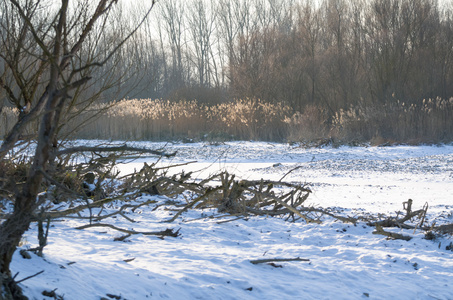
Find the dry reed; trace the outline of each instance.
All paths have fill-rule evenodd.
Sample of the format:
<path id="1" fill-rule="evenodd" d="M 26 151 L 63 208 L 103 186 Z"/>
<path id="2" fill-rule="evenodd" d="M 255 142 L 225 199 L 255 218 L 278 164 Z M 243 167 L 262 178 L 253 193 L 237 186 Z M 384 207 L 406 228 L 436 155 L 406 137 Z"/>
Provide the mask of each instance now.
<path id="1" fill-rule="evenodd" d="M 423 100 L 419 105 L 415 104 L 408 105 L 403 102 L 397 101 L 380 106 L 376 105 L 366 105 L 363 103 L 345 110 L 341 110 L 335 114 L 332 123 L 332 134 L 336 137 L 344 141 L 351 141 L 355 140 L 364 141 L 369 141 L 373 144 L 392 143 L 404 143 L 413 144 L 428 143 L 451 142 L 453 139 L 453 98 L 447 99 L 436 98 L 432 99 Z"/>
<path id="2" fill-rule="evenodd" d="M 436 98 L 424 100 L 418 104 L 408 105 L 400 101 L 396 101 L 382 105 L 372 105 L 362 101 L 358 105 L 339 110 L 332 116 L 325 109 L 312 105 L 307 107 L 301 112 L 295 112 L 288 106 L 282 103 L 270 103 L 255 99 L 241 99 L 211 106 L 201 104 L 196 101 L 187 101 L 183 100 L 175 102 L 159 99 L 128 99 L 101 105 L 96 105 L 82 112 L 68 122 L 68 128 L 78 128 L 73 138 L 93 138 L 115 140 L 165 140 L 185 138 L 204 140 L 225 140 L 229 139 L 307 142 L 333 138 L 340 143 L 367 142 L 374 144 L 392 143 L 396 142 L 413 144 L 447 142 L 453 142 L 453 98 L 447 99 Z M 0 114 L 0 137 L 4 136 L 17 119 L 18 113 L 16 109 L 4 107 Z M 82 127 L 77 125 L 87 123 Z"/>
<path id="3" fill-rule="evenodd" d="M 17 119 L 18 114 L 18 110 L 15 108 L 6 107 L 2 107 L 0 111 L 0 138 L 3 138 L 6 133 L 10 130 L 16 121 Z"/>
<path id="4" fill-rule="evenodd" d="M 216 137 L 214 138 L 234 139 L 278 140 L 287 135 L 287 127 L 283 121 L 291 115 L 291 108 L 282 104 L 273 104 L 254 99 L 237 100 L 232 102 L 209 106 L 199 104 L 196 100 L 172 102 L 165 100 L 133 99 L 119 101 L 94 120 L 89 126 L 79 132 L 78 137 L 91 138 L 146 140 L 157 140 L 181 138 L 185 137 L 198 139 Z"/>

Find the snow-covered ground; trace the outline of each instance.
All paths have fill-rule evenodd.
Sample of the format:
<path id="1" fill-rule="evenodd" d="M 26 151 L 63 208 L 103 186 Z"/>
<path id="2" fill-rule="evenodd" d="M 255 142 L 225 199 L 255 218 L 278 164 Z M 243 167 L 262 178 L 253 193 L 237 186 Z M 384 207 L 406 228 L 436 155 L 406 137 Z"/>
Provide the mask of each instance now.
<path id="1" fill-rule="evenodd" d="M 127 216 L 134 219 L 135 224 L 120 216 L 111 221 L 113 225 L 138 231 L 159 231 L 167 228 L 180 229 L 178 238 L 134 235 L 122 241 L 113 241 L 124 234 L 107 228 L 73 229 L 87 223 L 76 218 L 53 222 L 43 259 L 32 254 L 32 259 L 23 259 L 17 251 L 12 266 L 13 273 L 18 273 L 16 281 L 44 270 L 43 273 L 21 283 L 29 299 L 51 299 L 40 294 L 45 290 L 52 291 L 67 299 L 212 299 L 453 299 L 453 252 L 445 248 L 452 242 L 451 236 L 441 236 L 434 241 L 425 239 L 421 230 L 392 230 L 413 237 L 411 241 L 387 240 L 384 236 L 372 234 L 373 228 L 359 222 L 356 226 L 325 217 L 323 224 L 291 223 L 278 218 L 254 217 L 221 223 L 227 219 L 201 218 L 214 212 L 195 210 L 185 213 L 173 223 L 161 223 L 171 217 L 175 212 L 153 204 Z M 194 177 L 203 178 L 220 170 L 227 170 L 244 179 L 272 179 L 307 183 L 313 191 L 306 205 L 331 207 L 345 215 L 356 216 L 368 213 L 392 215 L 403 209 L 402 202 L 413 199 L 413 209 L 419 209 L 429 203 L 427 223 L 453 223 L 453 146 L 408 146 L 356 148 L 346 147 L 305 149 L 285 144 L 254 142 L 233 142 L 218 146 L 199 143 L 191 144 L 143 143 L 134 145 L 156 149 L 166 146 L 166 152 L 179 151 L 175 158 L 159 162 L 163 165 L 197 161 L 179 168 L 194 172 Z M 249 260 L 299 257 L 310 261 L 275 262 L 273 266 L 268 264 L 252 264 Z M 144 161 L 153 162 L 155 158 L 142 158 L 119 166 L 123 174 L 140 168 Z M 33 224 L 21 248 L 37 246 L 36 234 L 37 229 Z M 135 202 L 153 199 L 161 203 L 166 200 L 161 197 L 144 195 Z"/>

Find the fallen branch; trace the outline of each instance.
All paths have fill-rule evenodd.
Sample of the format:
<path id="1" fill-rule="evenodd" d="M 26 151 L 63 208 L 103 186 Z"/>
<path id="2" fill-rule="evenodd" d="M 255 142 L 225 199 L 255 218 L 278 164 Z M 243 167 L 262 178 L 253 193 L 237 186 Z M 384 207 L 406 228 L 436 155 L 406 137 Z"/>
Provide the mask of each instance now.
<path id="1" fill-rule="evenodd" d="M 372 223 L 369 223 L 370 226 L 374 226 L 378 225 L 384 227 L 397 227 L 407 229 L 413 229 L 417 227 L 411 225 L 403 224 L 407 221 L 413 218 L 418 216 L 422 220 L 424 221 L 424 215 L 425 217 L 427 212 L 428 206 L 425 204 L 424 208 L 416 211 L 412 211 L 412 206 L 413 202 L 412 198 L 407 200 L 409 201 L 403 202 L 403 209 L 406 210 L 406 215 L 401 218 L 387 218 L 387 219 Z"/>
<path id="2" fill-rule="evenodd" d="M 45 271 L 43 270 L 35 274 L 22 279 L 18 281 L 16 281 L 16 284 L 18 284 L 32 278 L 37 276 L 43 273 Z M 17 273 L 15 277 L 18 275 Z"/>
<path id="3" fill-rule="evenodd" d="M 231 219 L 225 220 L 216 222 L 217 224 L 221 224 L 230 222 L 246 218 L 247 216 L 245 215 L 244 215 Z"/>
<path id="4" fill-rule="evenodd" d="M 284 176 L 280 178 L 279 182 L 280 182 L 287 176 L 294 171 L 299 169 L 303 167 L 304 166 L 298 166 L 294 168 L 287 172 Z"/>
<path id="5" fill-rule="evenodd" d="M 193 200 L 189 203 L 182 209 L 175 214 L 171 219 L 162 222 L 166 222 L 170 223 L 177 219 L 181 214 L 193 207 L 198 203 L 202 201 L 210 195 L 220 190 L 221 187 L 216 187 L 218 188 L 209 189 L 207 192 Z"/>
<path id="6" fill-rule="evenodd" d="M 127 263 L 129 262 L 133 262 L 131 261 L 135 260 L 135 256 L 134 258 L 126 259 L 122 260 Z"/>
<path id="7" fill-rule="evenodd" d="M 307 259 L 296 257 L 298 258 L 280 258 L 264 259 L 254 260 L 250 260 L 250 263 L 255 264 L 265 263 L 274 262 L 282 262 L 299 261 L 309 261 L 311 260 Z"/>
<path id="8" fill-rule="evenodd" d="M 133 213 L 137 209 L 143 206 L 157 203 L 157 201 L 155 200 L 149 200 L 136 205 L 130 204 L 124 204 L 124 205 L 120 207 L 120 209 L 112 213 L 100 216 L 94 217 L 77 217 L 80 219 L 93 219 L 93 221 L 99 222 L 99 221 L 112 217 L 116 215 L 120 215 L 121 216 L 127 220 L 132 223 L 135 223 L 136 221 L 132 219 L 125 215 L 124 210 L 128 208 L 132 208 L 131 210 Z"/>
<path id="9" fill-rule="evenodd" d="M 47 218 L 51 218 L 53 219 L 68 216 L 66 215 L 77 213 L 89 208 L 101 207 L 103 205 L 119 199 L 119 197 L 117 198 L 107 198 L 103 199 L 87 204 L 86 204 L 71 208 L 61 211 L 51 211 L 44 214 L 43 217 Z"/>
<path id="10" fill-rule="evenodd" d="M 126 234 L 126 235 L 119 237 L 114 238 L 113 240 L 116 241 L 123 241 L 127 238 L 128 238 L 132 235 L 130 234 Z"/>
<path id="11" fill-rule="evenodd" d="M 345 217 L 333 214 L 323 209 L 315 208 L 307 208 L 301 211 L 315 212 L 318 212 L 324 215 L 327 215 L 345 223 L 350 223 L 355 224 L 357 223 L 357 219 L 352 217 Z"/>
<path id="12" fill-rule="evenodd" d="M 378 234 L 386 236 L 393 239 L 399 239 L 408 241 L 412 239 L 412 237 L 403 235 L 401 234 L 385 231 L 383 229 L 379 224 L 376 224 L 376 230 L 371 233 L 376 234 Z"/>
<path id="13" fill-rule="evenodd" d="M 453 235 L 453 223 L 449 223 L 451 224 L 447 224 L 436 227 L 434 229 L 439 232 L 443 234 L 448 234 Z"/>
<path id="14" fill-rule="evenodd" d="M 56 156 L 60 156 L 68 154 L 72 154 L 82 152 L 125 152 L 127 151 L 132 152 L 147 153 L 159 156 L 172 157 L 176 155 L 176 152 L 171 153 L 167 153 L 162 151 L 158 151 L 149 149 L 132 147 L 125 144 L 120 146 L 104 147 L 96 147 L 82 146 L 64 149 L 57 152 Z"/>
<path id="15" fill-rule="evenodd" d="M 308 223 L 316 223 L 320 225 L 321 221 L 312 219 L 304 215 L 298 210 L 294 207 L 288 204 L 284 201 L 282 200 L 278 197 L 270 193 L 263 192 L 259 192 L 248 188 L 245 190 L 247 190 L 256 194 L 259 194 L 266 197 L 266 198 L 270 198 L 277 202 L 278 203 L 283 206 L 291 212 L 297 215 L 302 218 Z"/>
<path id="16" fill-rule="evenodd" d="M 110 224 L 94 223 L 96 224 L 89 224 L 77 227 L 75 229 L 81 230 L 83 229 L 97 227 L 105 227 L 109 228 L 128 234 L 140 234 L 147 235 L 164 236 L 177 237 L 181 234 L 179 234 L 180 229 L 176 230 L 178 231 L 173 231 L 173 229 L 167 229 L 163 231 L 153 232 L 142 232 L 120 228 Z"/>

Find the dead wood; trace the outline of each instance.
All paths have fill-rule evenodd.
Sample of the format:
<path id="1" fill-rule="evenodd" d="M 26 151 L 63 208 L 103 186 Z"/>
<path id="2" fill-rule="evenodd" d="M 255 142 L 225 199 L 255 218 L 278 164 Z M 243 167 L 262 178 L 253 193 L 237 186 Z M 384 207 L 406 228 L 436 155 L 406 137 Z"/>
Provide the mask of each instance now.
<path id="1" fill-rule="evenodd" d="M 172 222 L 178 218 L 181 214 L 194 207 L 201 202 L 205 201 L 204 200 L 209 198 L 211 194 L 215 194 L 216 192 L 220 190 L 220 187 L 216 187 L 218 188 L 209 189 L 203 194 L 199 196 L 186 205 L 179 211 L 170 219 L 164 222 Z"/>
<path id="2" fill-rule="evenodd" d="M 303 185 L 278 181 L 254 180 L 236 180 L 234 175 L 232 175 L 227 172 L 223 172 L 210 178 L 191 190 L 196 196 L 188 203 L 174 216 L 166 222 L 171 222 L 175 220 L 184 212 L 192 208 L 201 208 L 212 207 L 217 209 L 219 213 L 224 213 L 237 216 L 260 215 L 278 216 L 287 215 L 296 216 L 303 219 L 307 222 L 313 222 L 317 223 L 321 222 L 306 215 L 312 211 L 306 209 L 303 204 L 308 197 L 311 190 Z M 178 182 L 172 182 L 176 185 Z"/>
<path id="3" fill-rule="evenodd" d="M 43 270 L 33 275 L 27 277 L 20 280 L 16 281 L 16 284 L 18 284 L 25 281 L 37 276 L 43 273 L 45 271 Z M 15 277 L 18 275 L 17 273 Z"/>
<path id="4" fill-rule="evenodd" d="M 412 237 L 396 233 L 385 231 L 383 229 L 379 224 L 376 224 L 376 230 L 371 233 L 376 234 L 378 234 L 386 236 L 392 239 L 399 239 L 408 241 L 412 239 Z"/>
<path id="5" fill-rule="evenodd" d="M 116 237 L 112 240 L 117 241 L 123 241 L 131 236 L 131 234 L 127 234 L 119 237 Z"/>
<path id="6" fill-rule="evenodd" d="M 143 193 L 147 193 L 151 195 L 163 195 L 169 197 L 179 195 L 187 191 L 191 191 L 195 193 L 202 193 L 205 188 L 201 185 L 194 182 L 188 182 L 191 177 L 191 173 L 186 173 L 182 172 L 171 176 L 167 176 L 168 170 L 174 166 L 156 168 L 156 163 L 150 164 L 145 163 L 141 170 L 130 175 L 121 178 L 124 182 L 123 186 L 126 191 L 138 191 Z M 189 164 L 188 163 L 176 165 L 181 166 Z"/>
<path id="7" fill-rule="evenodd" d="M 98 201 L 93 202 L 81 205 L 75 207 L 60 211 L 53 211 L 47 212 L 43 214 L 43 217 L 48 218 L 54 219 L 64 217 L 69 215 L 78 213 L 86 209 L 93 208 L 102 207 L 102 206 L 111 202 L 120 199 L 115 197 L 116 198 L 108 198 L 102 199 Z"/>
<path id="8" fill-rule="evenodd" d="M 270 193 L 266 193 L 255 191 L 251 189 L 247 189 L 247 190 L 256 194 L 258 194 L 266 198 L 272 199 L 277 203 L 281 205 L 287 209 L 291 213 L 295 214 L 303 219 L 308 223 L 322 223 L 318 220 L 315 220 L 301 213 L 301 211 L 296 208 L 298 203 L 294 205 L 289 204 L 280 198 Z M 286 214 L 286 211 L 281 209 L 278 211 L 274 210 L 274 211 L 259 210 L 251 208 L 247 208 L 248 212 L 253 212 L 257 214 L 263 214 L 263 215 L 271 213 L 275 215 Z M 305 200 L 308 196 L 308 192 L 306 195 L 307 197 L 303 197 L 303 201 L 299 204 L 302 204 Z"/>
<path id="9" fill-rule="evenodd" d="M 298 261 L 302 261 L 306 262 L 311 260 L 310 259 L 306 259 L 297 257 L 298 258 L 278 258 L 264 259 L 254 260 L 250 260 L 250 263 L 255 264 L 265 263 L 276 262 L 285 262 Z"/>
<path id="10" fill-rule="evenodd" d="M 303 211 L 316 212 L 317 212 L 323 215 L 327 215 L 345 223 L 349 223 L 356 224 L 358 220 L 356 218 L 350 217 L 345 217 L 337 215 L 334 214 L 324 209 L 318 208 L 313 208 L 309 207 L 311 208 L 307 208 Z"/>
<path id="11" fill-rule="evenodd" d="M 176 154 L 176 152 L 171 153 L 167 153 L 163 151 L 159 151 L 150 149 L 133 147 L 126 144 L 120 146 L 102 147 L 96 147 L 82 146 L 64 149 L 57 152 L 55 156 L 60 156 L 67 155 L 84 152 L 116 152 L 114 153 L 123 152 L 146 153 L 155 155 L 161 157 L 174 157 Z"/>
<path id="12" fill-rule="evenodd" d="M 283 181 L 284 178 L 294 171 L 295 171 L 303 167 L 304 166 L 298 166 L 290 170 L 281 177 L 279 181 L 281 181 L 279 182 Z"/>
<path id="13" fill-rule="evenodd" d="M 113 217 L 117 215 L 121 216 L 127 220 L 132 223 L 136 223 L 134 222 L 136 221 L 126 215 L 125 212 L 126 209 L 131 209 L 132 213 L 133 212 L 137 209 L 143 206 L 147 206 L 148 205 L 157 203 L 157 201 L 155 200 L 149 200 L 135 205 L 131 204 L 125 204 L 120 207 L 119 210 L 113 212 L 105 215 L 99 215 L 96 217 L 91 217 L 93 216 L 87 217 L 76 217 L 79 219 L 89 219 L 96 222 Z"/>
<path id="14" fill-rule="evenodd" d="M 217 224 L 221 224 L 231 222 L 242 219 L 246 218 L 248 216 L 243 215 L 232 219 L 225 220 L 216 222 Z M 235 215 L 231 215 L 229 216 L 233 216 Z M 222 217 L 224 217 L 223 215 Z"/>
<path id="15" fill-rule="evenodd" d="M 378 225 L 382 227 L 397 227 L 407 229 L 414 229 L 418 226 L 406 224 L 404 223 L 417 217 L 420 220 L 419 225 L 423 225 L 426 215 L 428 207 L 426 203 L 423 209 L 412 211 L 412 206 L 413 202 L 412 198 L 407 200 L 409 201 L 403 202 L 403 209 L 407 212 L 402 218 L 398 218 L 398 214 L 396 217 L 390 217 L 380 221 L 372 222 L 368 222 L 368 226 L 374 226 Z"/>
<path id="16" fill-rule="evenodd" d="M 80 230 L 84 229 L 98 227 L 105 227 L 109 228 L 128 234 L 138 234 L 147 235 L 164 236 L 177 237 L 181 234 L 179 234 L 179 229 L 175 231 L 172 229 L 167 229 L 162 231 L 154 232 L 142 232 L 131 230 L 120 228 L 110 224 L 96 223 L 92 224 L 88 224 L 74 228 Z"/>
<path id="17" fill-rule="evenodd" d="M 448 234 L 453 235 L 453 223 L 449 224 L 447 224 L 439 226 L 434 228 L 434 230 L 443 234 Z"/>

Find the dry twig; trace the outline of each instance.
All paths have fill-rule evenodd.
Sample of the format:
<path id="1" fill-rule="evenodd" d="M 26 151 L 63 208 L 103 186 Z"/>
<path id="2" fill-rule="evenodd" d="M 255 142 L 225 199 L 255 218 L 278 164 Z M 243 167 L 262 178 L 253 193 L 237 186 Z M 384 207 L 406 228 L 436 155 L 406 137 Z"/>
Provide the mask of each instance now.
<path id="1" fill-rule="evenodd" d="M 298 258 L 278 258 L 266 259 L 250 260 L 250 263 L 255 264 L 265 263 L 274 262 L 283 262 L 298 261 L 302 261 L 306 262 L 311 260 L 310 259 L 306 259 L 297 257 Z"/>
<path id="2" fill-rule="evenodd" d="M 128 234 L 141 234 L 146 235 L 165 236 L 175 237 L 179 236 L 179 228 L 176 232 L 172 229 L 167 229 L 162 231 L 154 232 L 142 232 L 120 228 L 110 224 L 95 223 L 93 224 L 89 224 L 81 226 L 74 228 L 80 230 L 88 228 L 99 227 L 105 227 L 109 228 Z"/>

